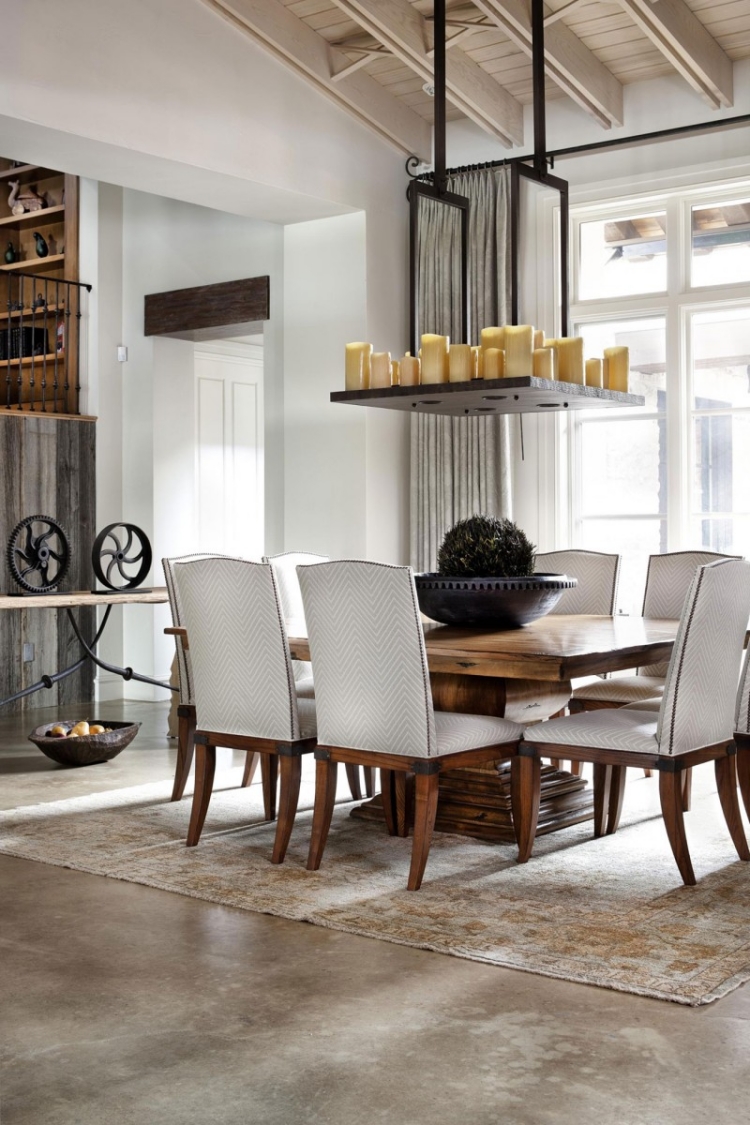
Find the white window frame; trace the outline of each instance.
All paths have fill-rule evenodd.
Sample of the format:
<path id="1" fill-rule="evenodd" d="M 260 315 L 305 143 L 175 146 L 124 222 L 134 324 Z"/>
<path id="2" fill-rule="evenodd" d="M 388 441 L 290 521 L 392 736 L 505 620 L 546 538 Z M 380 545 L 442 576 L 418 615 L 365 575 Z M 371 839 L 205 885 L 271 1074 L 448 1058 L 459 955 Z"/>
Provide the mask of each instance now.
<path id="1" fill-rule="evenodd" d="M 691 254 L 691 210 L 696 205 L 727 202 L 750 195 L 750 163 L 683 173 L 648 184 L 643 180 L 635 191 L 633 182 L 611 184 L 604 188 L 571 190 L 570 208 L 571 292 L 570 319 L 571 333 L 576 322 L 655 316 L 666 317 L 666 360 L 668 376 L 667 413 L 667 549 L 682 550 L 690 545 L 691 496 L 692 376 L 689 322 L 692 313 L 750 304 L 750 283 L 739 282 L 722 286 L 690 286 Z M 578 301 L 579 229 L 581 222 L 655 212 L 666 211 L 668 263 L 666 292 Z M 554 526 L 554 548 L 578 546 L 581 516 L 580 427 L 583 419 L 575 414 L 556 418 L 556 458 L 552 467 L 540 463 L 539 501 L 555 511 L 547 526 Z M 559 261 L 538 263 L 538 322 L 559 336 Z M 559 205 L 550 197 L 540 201 L 537 212 L 537 245 L 559 245 L 554 235 L 559 226 Z"/>

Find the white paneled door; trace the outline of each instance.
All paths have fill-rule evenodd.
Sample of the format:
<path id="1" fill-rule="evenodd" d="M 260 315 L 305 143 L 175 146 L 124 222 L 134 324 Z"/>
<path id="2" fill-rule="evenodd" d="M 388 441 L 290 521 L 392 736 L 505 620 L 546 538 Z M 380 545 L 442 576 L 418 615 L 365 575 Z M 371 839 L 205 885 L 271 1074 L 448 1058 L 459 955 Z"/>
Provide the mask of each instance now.
<path id="1" fill-rule="evenodd" d="M 262 346 L 226 342 L 196 347 L 195 358 L 196 393 L 196 488 L 199 551 L 222 553 L 260 559 L 264 549 L 263 464 L 263 381 Z"/>

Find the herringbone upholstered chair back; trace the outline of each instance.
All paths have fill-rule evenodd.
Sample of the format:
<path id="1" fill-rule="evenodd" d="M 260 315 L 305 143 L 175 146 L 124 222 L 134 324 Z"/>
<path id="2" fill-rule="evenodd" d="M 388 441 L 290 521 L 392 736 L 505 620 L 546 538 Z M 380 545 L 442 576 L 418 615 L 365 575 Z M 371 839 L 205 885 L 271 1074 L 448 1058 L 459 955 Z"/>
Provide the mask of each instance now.
<path id="1" fill-rule="evenodd" d="M 279 590 L 283 610 L 286 621 L 297 623 L 304 627 L 305 623 L 304 607 L 296 568 L 300 565 L 310 565 L 330 561 L 328 556 L 302 552 L 288 552 L 272 556 L 264 556 L 263 561 L 270 563 L 273 568 Z M 299 635 L 305 635 L 304 629 Z"/>
<path id="2" fill-rule="evenodd" d="M 227 557 L 219 555 L 199 554 L 192 554 L 179 557 L 162 559 L 163 567 L 173 626 L 178 627 L 184 627 L 183 615 L 178 592 L 174 579 L 173 568 L 174 564 L 201 559 Z M 189 649 L 186 650 L 180 638 L 176 637 L 176 650 L 180 703 L 186 705 L 194 705 L 194 697 L 192 663 Z"/>
<path id="3" fill-rule="evenodd" d="M 215 557 L 173 564 L 173 576 L 189 639 L 198 729 L 284 741 L 300 738 L 296 696 L 280 596 L 270 564 Z"/>
<path id="4" fill-rule="evenodd" d="M 737 692 L 737 672 L 750 612 L 750 563 L 744 560 L 724 560 L 699 567 L 688 592 L 668 670 L 657 730 L 660 754 L 672 755 L 731 739 L 735 728 L 735 708 Z"/>
<path id="5" fill-rule="evenodd" d="M 581 550 L 566 550 L 537 554 L 535 562 L 535 572 L 565 574 L 578 580 L 577 587 L 564 591 L 560 600 L 552 611 L 556 614 L 614 615 L 618 587 L 621 558 L 618 554 L 611 554 Z"/>
<path id="6" fill-rule="evenodd" d="M 736 703 L 735 730 L 744 733 L 750 733 L 750 647 L 745 656 L 742 668 Z"/>
<path id="7" fill-rule="evenodd" d="M 695 576 L 696 568 L 724 559 L 740 557 L 705 551 L 685 551 L 650 555 L 644 595 L 643 617 L 674 619 L 680 618 L 688 591 Z M 648 676 L 665 676 L 668 664 L 656 664 L 639 668 L 638 673 Z"/>
<path id="8" fill-rule="evenodd" d="M 427 758 L 438 751 L 423 633 L 411 568 L 361 561 L 336 561 L 298 568 L 306 616 L 315 683 L 319 744 Z"/>

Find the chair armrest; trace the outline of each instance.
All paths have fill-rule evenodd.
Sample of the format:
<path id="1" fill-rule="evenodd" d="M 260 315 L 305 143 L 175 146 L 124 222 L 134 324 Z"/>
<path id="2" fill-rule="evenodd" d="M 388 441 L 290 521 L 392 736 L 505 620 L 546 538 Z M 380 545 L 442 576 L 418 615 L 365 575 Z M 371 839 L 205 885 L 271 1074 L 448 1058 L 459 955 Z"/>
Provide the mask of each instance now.
<path id="1" fill-rule="evenodd" d="M 180 639 L 184 651 L 189 649 L 187 630 L 183 627 L 164 627 L 164 635 L 172 635 Z"/>

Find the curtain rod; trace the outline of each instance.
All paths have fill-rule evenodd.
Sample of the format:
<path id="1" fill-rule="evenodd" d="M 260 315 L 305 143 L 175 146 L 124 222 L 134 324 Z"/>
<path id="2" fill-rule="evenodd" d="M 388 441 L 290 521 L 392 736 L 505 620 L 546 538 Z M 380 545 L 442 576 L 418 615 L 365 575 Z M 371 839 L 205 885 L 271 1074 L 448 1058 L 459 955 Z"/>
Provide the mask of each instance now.
<path id="1" fill-rule="evenodd" d="M 736 127 L 750 123 L 750 113 L 712 122 L 700 123 L 625 137 L 610 139 L 594 143 L 553 150 L 547 153 L 553 166 L 555 157 L 574 156 L 611 148 L 651 143 L 664 138 L 672 138 L 693 133 L 712 132 L 718 129 Z M 534 159 L 533 154 L 524 155 L 454 167 L 446 169 L 446 173 L 450 175 L 466 172 L 502 167 L 508 164 L 529 162 Z M 431 178 L 432 172 L 422 173 L 418 178 Z"/>

